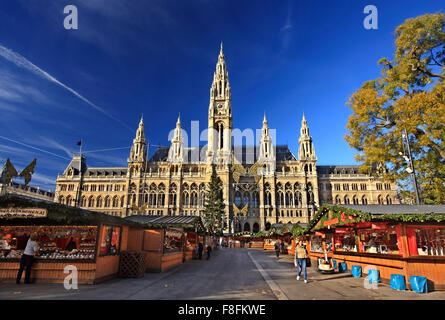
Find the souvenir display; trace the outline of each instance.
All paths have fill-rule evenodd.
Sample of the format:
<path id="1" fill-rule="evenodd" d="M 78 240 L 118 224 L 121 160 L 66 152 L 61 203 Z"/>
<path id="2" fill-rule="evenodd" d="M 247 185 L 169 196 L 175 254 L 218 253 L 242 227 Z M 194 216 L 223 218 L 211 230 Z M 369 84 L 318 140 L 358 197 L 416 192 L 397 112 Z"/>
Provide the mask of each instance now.
<path id="1" fill-rule="evenodd" d="M 119 227 L 105 226 L 103 231 L 102 234 L 100 245 L 100 255 L 114 255 L 119 254 L 120 250 L 120 245 L 121 227 Z"/>
<path id="2" fill-rule="evenodd" d="M 312 235 L 310 239 L 310 248 L 311 252 L 315 252 L 322 253 L 323 251 L 323 247 L 322 240 L 323 240 L 321 236 L 318 236 Z"/>
<path id="3" fill-rule="evenodd" d="M 445 228 L 415 228 L 415 235 L 417 246 L 417 250 L 419 255 L 441 256 L 445 256 Z"/>
<path id="4" fill-rule="evenodd" d="M 183 236 L 182 232 L 180 230 L 172 229 L 168 229 L 165 231 L 164 244 L 164 253 L 180 252 L 182 250 Z"/>
<path id="5" fill-rule="evenodd" d="M 54 260 L 66 259 L 75 260 L 95 260 L 97 227 L 67 226 L 9 226 L 7 227 L 0 227 L 0 259 L 19 259 L 22 255 L 29 237 L 32 233 L 36 233 L 39 250 L 36 256 L 37 259 Z"/>

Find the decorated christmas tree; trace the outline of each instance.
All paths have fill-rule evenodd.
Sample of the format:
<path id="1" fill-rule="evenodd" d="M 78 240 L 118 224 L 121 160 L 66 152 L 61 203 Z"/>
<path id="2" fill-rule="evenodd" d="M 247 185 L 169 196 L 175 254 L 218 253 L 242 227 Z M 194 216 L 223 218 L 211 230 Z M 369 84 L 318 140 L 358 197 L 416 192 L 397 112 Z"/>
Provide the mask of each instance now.
<path id="1" fill-rule="evenodd" d="M 204 226 L 207 232 L 211 234 L 222 234 L 224 227 L 225 214 L 224 213 L 225 209 L 225 205 L 223 199 L 222 183 L 221 179 L 217 176 L 215 166 L 213 166 L 212 171 L 211 179 L 207 191 L 205 204 L 203 214 L 203 218 Z"/>

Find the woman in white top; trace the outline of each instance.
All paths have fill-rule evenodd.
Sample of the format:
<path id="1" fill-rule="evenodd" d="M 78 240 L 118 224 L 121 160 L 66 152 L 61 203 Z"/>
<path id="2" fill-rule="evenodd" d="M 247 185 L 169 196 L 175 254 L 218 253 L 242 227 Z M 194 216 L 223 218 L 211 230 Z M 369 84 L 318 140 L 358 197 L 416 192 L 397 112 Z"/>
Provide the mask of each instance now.
<path id="1" fill-rule="evenodd" d="M 30 277 L 31 269 L 35 253 L 38 251 L 38 246 L 36 241 L 37 237 L 37 233 L 33 233 L 28 240 L 23 254 L 22 255 L 20 263 L 20 267 L 17 276 L 16 283 L 19 284 L 21 279 L 22 274 L 25 267 L 26 267 L 25 278 L 25 283 L 30 283 Z"/>

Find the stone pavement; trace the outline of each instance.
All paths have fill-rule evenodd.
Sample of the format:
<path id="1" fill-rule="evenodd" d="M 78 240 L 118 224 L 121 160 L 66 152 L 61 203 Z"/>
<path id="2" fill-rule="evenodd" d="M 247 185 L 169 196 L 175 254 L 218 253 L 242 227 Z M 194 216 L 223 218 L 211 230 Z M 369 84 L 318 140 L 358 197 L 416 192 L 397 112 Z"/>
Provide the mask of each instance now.
<path id="1" fill-rule="evenodd" d="M 445 300 L 445 291 L 437 291 L 424 294 L 420 294 L 408 290 L 404 291 L 392 290 L 388 284 L 379 283 L 376 290 L 368 289 L 365 288 L 365 278 L 353 278 L 350 273 L 345 273 L 323 274 L 317 271 L 313 263 L 311 267 L 307 268 L 308 280 L 307 284 L 303 283 L 302 275 L 299 281 L 296 280 L 297 268 L 294 267 L 293 256 L 287 255 L 282 255 L 277 259 L 274 252 L 249 249 L 258 262 L 276 283 L 290 300 L 414 300 Z"/>
<path id="2" fill-rule="evenodd" d="M 167 299 L 178 300 L 202 300 L 213 299 L 236 300 L 272 300 L 279 299 L 302 300 L 343 300 L 438 299 L 445 300 L 445 292 L 438 291 L 426 294 L 419 294 L 409 291 L 402 292 L 391 289 L 389 285 L 379 284 L 377 291 L 364 288 L 364 279 L 353 278 L 348 274 L 324 275 L 316 271 L 314 266 L 308 269 L 309 283 L 305 284 L 302 280 L 296 281 L 296 269 L 293 265 L 293 258 L 287 255 L 281 256 L 278 260 L 273 252 L 256 249 L 234 248 L 222 248 L 213 252 L 210 260 L 190 260 L 165 273 L 146 273 L 143 278 L 135 279 L 115 279 L 96 285 L 79 285 L 79 290 L 65 290 L 62 284 L 39 284 L 21 285 L 0 283 L 0 300 L 16 300 L 20 299 L 47 300 L 159 300 Z"/>

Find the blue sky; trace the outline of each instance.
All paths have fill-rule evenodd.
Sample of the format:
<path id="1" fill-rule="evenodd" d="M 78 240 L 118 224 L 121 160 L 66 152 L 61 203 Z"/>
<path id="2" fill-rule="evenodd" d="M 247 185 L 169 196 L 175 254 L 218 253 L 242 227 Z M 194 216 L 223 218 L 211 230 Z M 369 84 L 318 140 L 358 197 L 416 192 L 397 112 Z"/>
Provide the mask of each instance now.
<path id="1" fill-rule="evenodd" d="M 223 41 L 231 88 L 234 128 L 260 128 L 265 110 L 271 128 L 277 129 L 277 144 L 287 144 L 297 157 L 299 132 L 303 110 L 308 121 L 320 164 L 355 164 L 354 152 L 344 140 L 345 128 L 350 111 L 345 104 L 349 96 L 366 81 L 377 77 L 380 72 L 376 62 L 382 57 L 393 57 L 394 29 L 406 19 L 427 13 L 445 12 L 444 1 L 369 1 L 353 0 L 331 1 L 299 1 L 193 0 L 181 1 L 159 0 L 92 0 L 86 1 L 64 0 L 19 0 L 0 2 L 0 46 L 29 61 L 39 71 L 0 55 L 0 162 L 9 157 L 19 171 L 37 157 L 36 174 L 30 184 L 54 190 L 56 175 L 63 172 L 73 152 L 78 152 L 77 143 L 82 137 L 86 151 L 130 146 L 140 118 L 144 113 L 147 138 L 152 145 L 169 145 L 168 134 L 174 127 L 180 112 L 184 130 L 190 131 L 190 121 L 199 120 L 201 130 L 206 129 L 210 87 L 221 41 Z M 129 148 L 115 151 L 87 153 L 88 166 L 125 166 Z M 79 30 L 63 29 L 63 7 L 69 4 L 76 5 L 79 11 Z M 363 27 L 364 7 L 369 4 L 376 5 L 379 15 L 379 30 L 367 30 Z M 150 155 L 157 148 L 151 146 Z"/>

